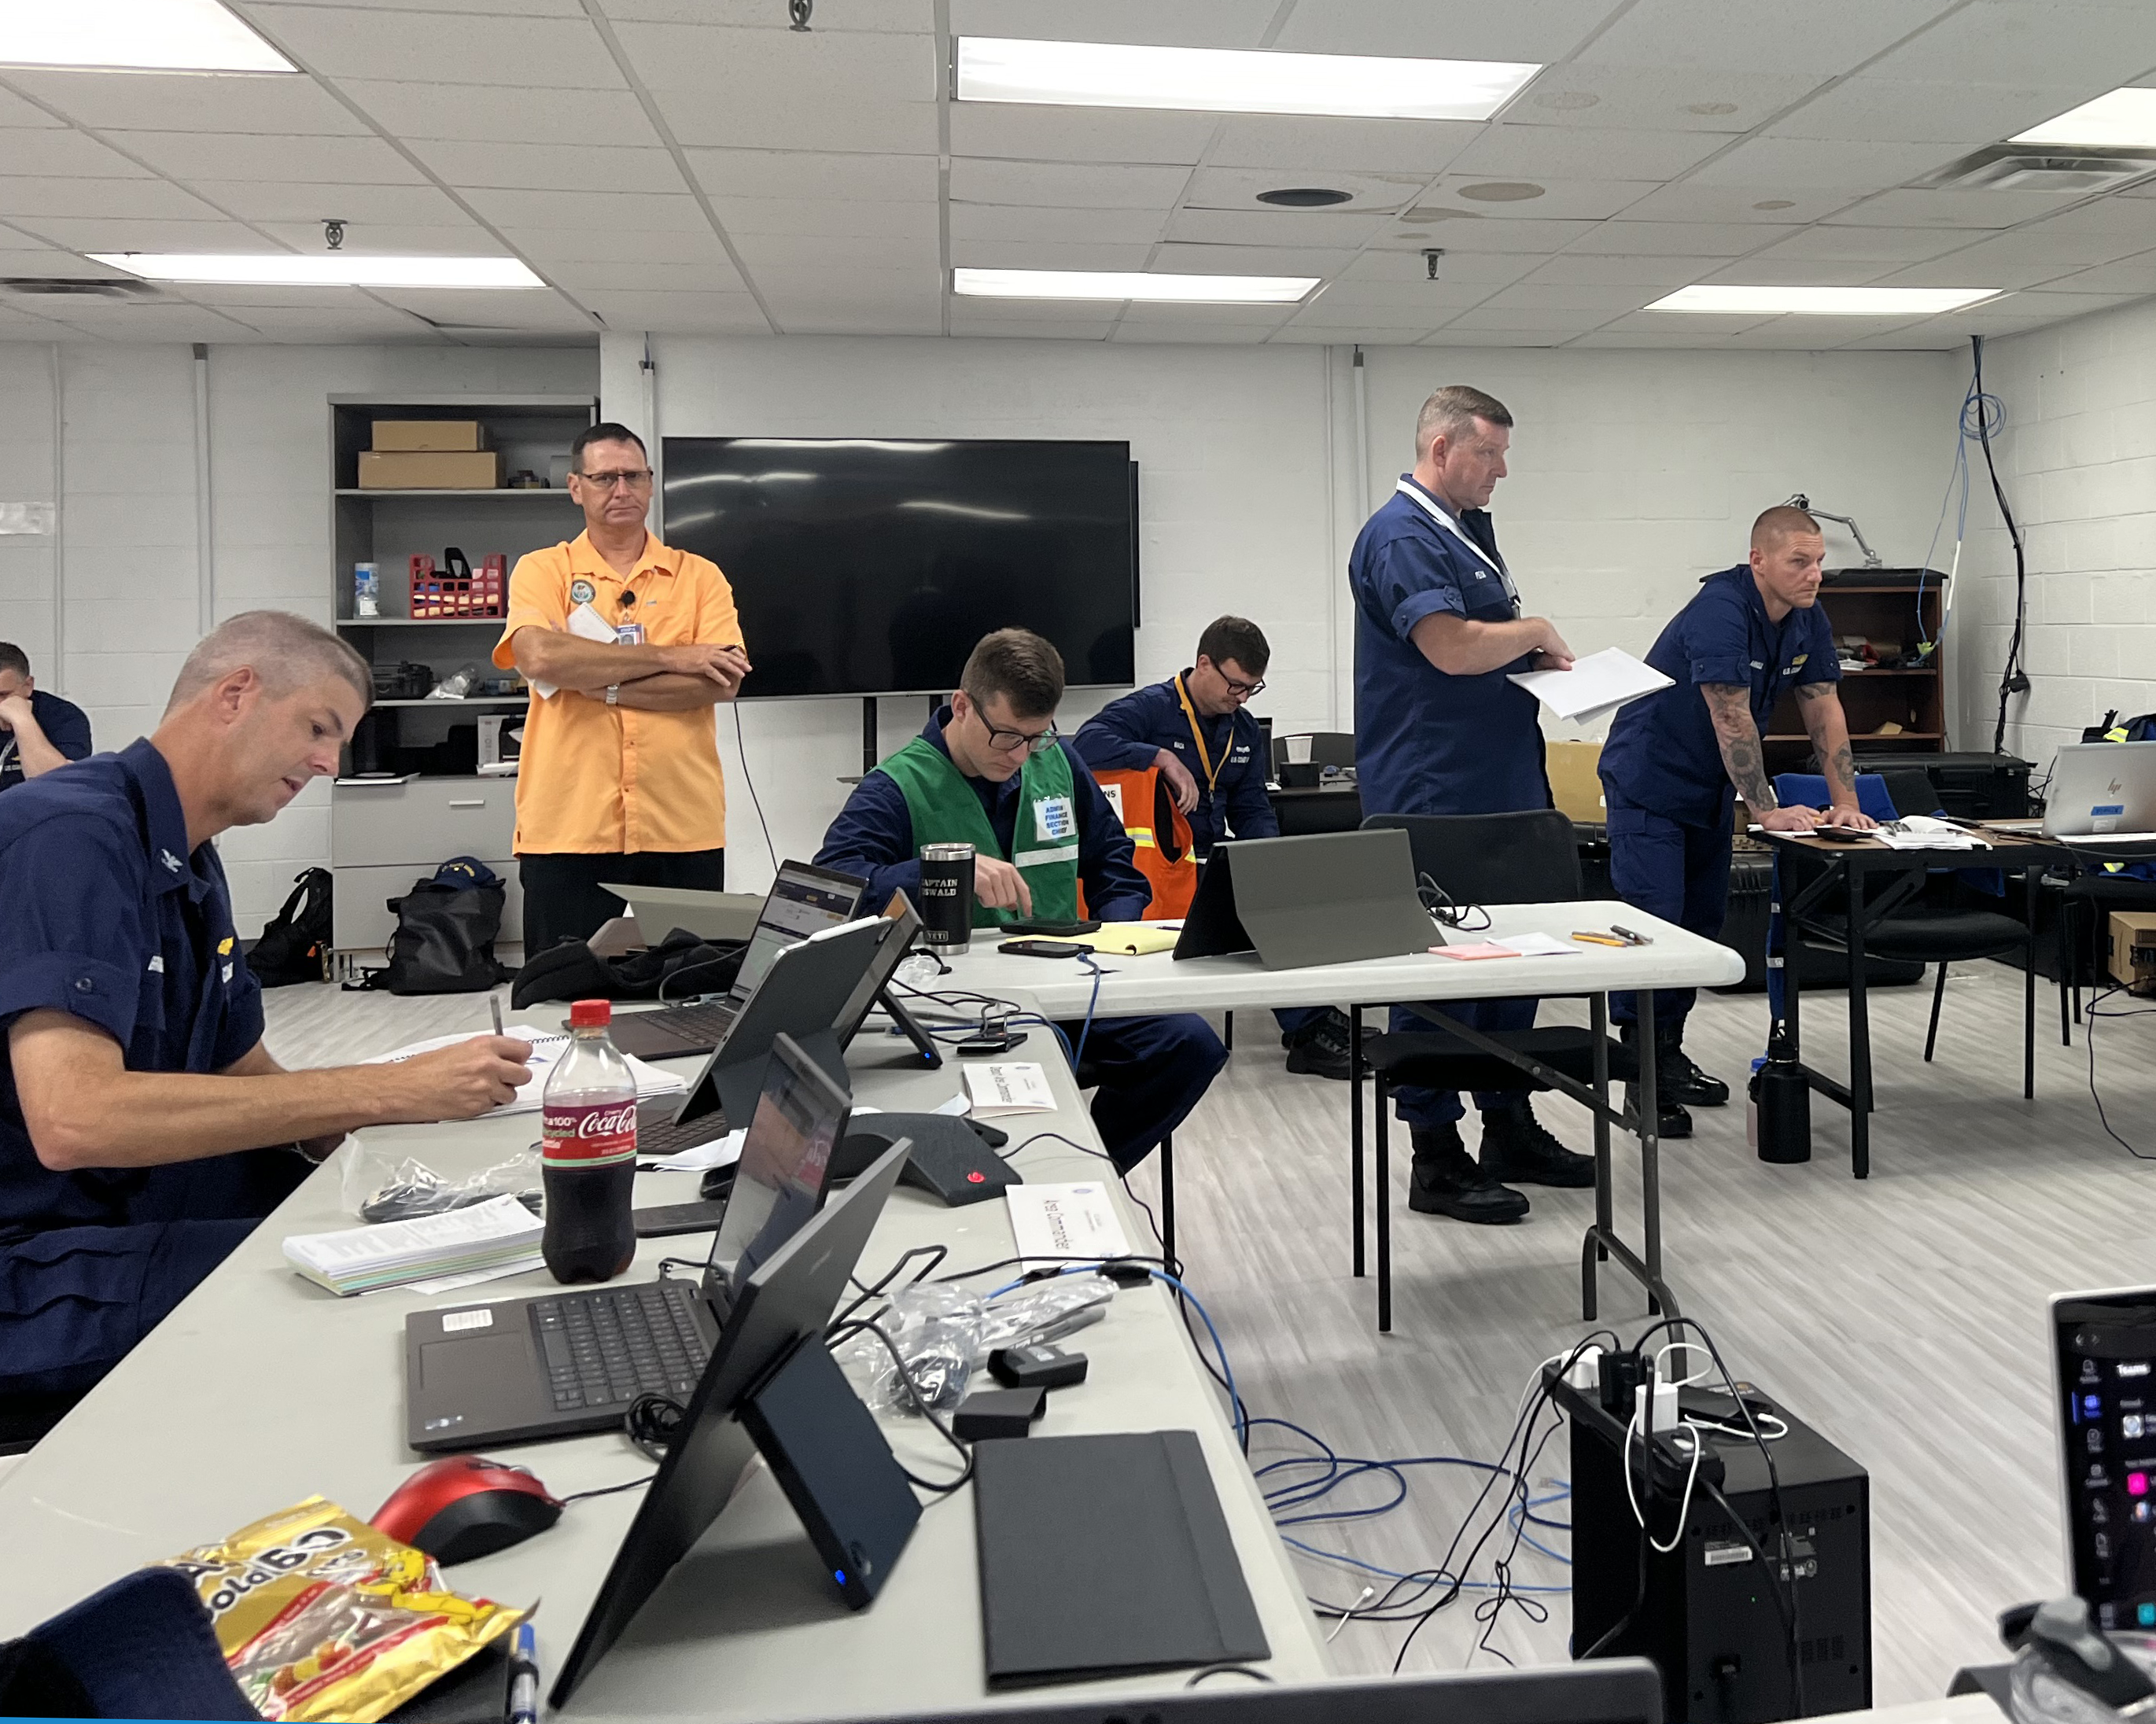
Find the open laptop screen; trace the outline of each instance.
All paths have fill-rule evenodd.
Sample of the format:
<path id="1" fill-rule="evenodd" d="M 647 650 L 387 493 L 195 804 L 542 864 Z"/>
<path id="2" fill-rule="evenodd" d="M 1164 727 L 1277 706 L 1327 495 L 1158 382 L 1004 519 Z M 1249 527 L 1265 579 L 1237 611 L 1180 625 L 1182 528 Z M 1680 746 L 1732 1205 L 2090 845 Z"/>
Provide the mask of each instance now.
<path id="1" fill-rule="evenodd" d="M 850 1096 L 783 1033 L 774 1041 L 757 1106 L 746 1132 L 735 1181 L 714 1242 L 709 1267 L 711 1285 L 731 1294 L 815 1213 L 821 1203 L 832 1152 L 850 1111 Z"/>
<path id="2" fill-rule="evenodd" d="M 789 860 L 781 866 L 751 938 L 731 992 L 737 1001 L 747 1001 L 780 950 L 824 929 L 842 925 L 855 918 L 866 883 L 859 879 Z"/>

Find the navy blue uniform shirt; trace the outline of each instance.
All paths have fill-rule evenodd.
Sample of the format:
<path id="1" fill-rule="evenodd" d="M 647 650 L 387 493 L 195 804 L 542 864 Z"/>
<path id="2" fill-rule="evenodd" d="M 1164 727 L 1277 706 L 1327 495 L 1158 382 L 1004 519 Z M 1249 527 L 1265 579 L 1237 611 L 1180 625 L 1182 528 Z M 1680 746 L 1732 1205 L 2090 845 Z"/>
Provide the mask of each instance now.
<path id="1" fill-rule="evenodd" d="M 864 777 L 828 831 L 815 865 L 868 878 L 870 906 L 880 907 L 894 890 L 903 890 L 918 903 L 920 868 L 909 808 L 896 782 L 879 770 Z M 1086 765 L 1068 740 L 1058 740 L 1071 771 L 1079 842 L 1079 872 L 1091 917 L 1105 921 L 1138 921 L 1151 901 L 1151 885 L 1133 865 L 1133 845 Z M 1021 773 L 998 784 L 968 777 L 1008 859 L 1021 803 Z M 947 757 L 943 730 L 952 714 L 947 705 L 932 716 L 920 734 Z"/>
<path id="2" fill-rule="evenodd" d="M 1472 510 L 1458 518 L 1405 475 L 1400 488 L 1363 526 L 1350 556 L 1348 574 L 1355 609 L 1357 768 L 1363 812 L 1456 814 L 1516 811 L 1550 806 L 1537 699 L 1505 679 L 1532 668 L 1532 653 L 1481 675 L 1451 675 L 1436 670 L 1411 641 L 1412 629 L 1427 616 L 1446 613 L 1475 621 L 1512 621 L 1521 613 L 1486 511 Z"/>
<path id="3" fill-rule="evenodd" d="M 30 698 L 33 716 L 49 742 L 70 762 L 86 759 L 93 752 L 91 728 L 87 713 L 72 703 L 40 690 L 33 690 Z M 0 792 L 28 782 L 13 732 L 0 731 Z"/>
<path id="4" fill-rule="evenodd" d="M 102 755 L 26 783 L 0 801 L 0 1245 L 49 1229 L 157 1220 L 156 1193 L 180 1168 L 49 1171 L 38 1160 L 23 1121 L 3 1034 L 18 1015 L 40 1008 L 66 1011 L 106 1031 L 121 1044 L 128 1070 L 172 1073 L 219 1071 L 242 1059 L 263 1037 L 261 991 L 239 954 L 227 885 L 215 849 L 207 843 L 189 855 L 183 813 L 166 761 L 146 740 L 116 754 Z"/>
<path id="5" fill-rule="evenodd" d="M 1608 789 L 1628 802 L 1691 825 L 1713 825 L 1729 806 L 1732 791 L 1702 684 L 1746 686 L 1754 724 L 1763 738 L 1777 702 L 1794 685 L 1837 682 L 1841 675 L 1827 615 L 1820 605 L 1793 608 L 1779 624 L 1770 621 L 1751 568 L 1741 565 L 1704 577 L 1699 592 L 1667 625 L 1647 655 L 1648 664 L 1674 680 L 1674 685 L 1620 709 L 1599 758 L 1599 774 Z"/>
<path id="6" fill-rule="evenodd" d="M 1241 707 L 1215 717 L 1192 710 L 1205 746 L 1201 757 L 1174 680 L 1140 689 L 1110 704 L 1081 726 L 1074 741 L 1078 752 L 1095 770 L 1144 770 L 1154 765 L 1157 751 L 1168 748 L 1191 773 L 1199 789 L 1199 804 L 1188 816 L 1196 854 L 1202 858 L 1230 833 L 1238 839 L 1277 837 L 1278 820 L 1265 793 L 1268 770 L 1262 732 L 1256 719 Z M 1209 787 L 1206 758 L 1218 772 Z"/>

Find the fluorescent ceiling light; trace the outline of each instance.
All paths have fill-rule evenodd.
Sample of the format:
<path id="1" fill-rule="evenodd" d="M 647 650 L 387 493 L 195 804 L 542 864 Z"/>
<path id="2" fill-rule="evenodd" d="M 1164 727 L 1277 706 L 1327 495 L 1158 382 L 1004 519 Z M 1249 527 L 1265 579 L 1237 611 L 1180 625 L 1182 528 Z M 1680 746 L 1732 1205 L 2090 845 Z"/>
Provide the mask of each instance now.
<path id="1" fill-rule="evenodd" d="M 2009 140 L 2011 143 L 2093 147 L 2144 147 L 2156 145 L 2156 89 L 2121 88 L 2064 113 Z"/>
<path id="2" fill-rule="evenodd" d="M 294 74 L 298 69 L 217 0 L 0 0 L 0 65 L 74 67 L 96 69 Z"/>
<path id="3" fill-rule="evenodd" d="M 1542 69 L 1536 64 L 1378 57 L 961 37 L 957 54 L 957 97 L 967 100 L 1257 113 L 1480 121 L 1489 118 Z"/>
<path id="4" fill-rule="evenodd" d="M 952 271 L 953 292 L 964 295 L 1019 299 L 1189 303 L 1292 304 L 1303 299 L 1317 285 L 1320 278 L 1250 276 L 1129 272 L 959 268 Z"/>
<path id="5" fill-rule="evenodd" d="M 1650 311 L 1768 316 L 1783 314 L 1879 316 L 1914 316 L 1949 311 L 1999 295 L 2000 290 L 1983 288 L 1843 287 L 1697 285 L 1682 288 L 1643 308 Z"/>
<path id="6" fill-rule="evenodd" d="M 490 257 L 372 255 L 352 254 L 161 254 L 121 253 L 90 254 L 94 260 L 149 280 L 193 284 L 389 288 L 524 289 L 543 287 L 546 284 L 517 259 Z"/>

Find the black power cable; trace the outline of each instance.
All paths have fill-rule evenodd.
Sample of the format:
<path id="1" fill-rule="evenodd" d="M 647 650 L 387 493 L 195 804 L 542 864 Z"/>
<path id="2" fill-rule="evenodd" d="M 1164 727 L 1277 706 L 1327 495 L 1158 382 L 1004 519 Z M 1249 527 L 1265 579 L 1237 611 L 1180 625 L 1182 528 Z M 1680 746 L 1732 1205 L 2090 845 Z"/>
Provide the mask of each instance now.
<path id="1" fill-rule="evenodd" d="M 1999 703 L 1992 748 L 1994 754 L 2003 752 L 2009 701 L 2013 695 L 2029 693 L 2030 685 L 2023 666 L 2025 632 L 2027 572 L 2025 542 L 1997 472 L 1990 434 L 1996 416 L 1991 410 L 1983 385 L 1983 336 L 1972 335 L 1973 391 L 1978 434 L 1994 498 L 2010 537 L 2015 563 L 2015 597 L 2014 621 L 1999 690 Z"/>

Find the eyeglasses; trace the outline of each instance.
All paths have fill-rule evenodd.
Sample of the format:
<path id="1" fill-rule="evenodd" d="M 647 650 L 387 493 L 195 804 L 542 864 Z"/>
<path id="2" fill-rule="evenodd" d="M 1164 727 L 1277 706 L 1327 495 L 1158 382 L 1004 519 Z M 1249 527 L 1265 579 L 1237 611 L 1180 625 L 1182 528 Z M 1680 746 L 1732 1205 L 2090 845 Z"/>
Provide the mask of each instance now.
<path id="1" fill-rule="evenodd" d="M 1249 700 L 1264 690 L 1267 685 L 1263 679 L 1252 682 L 1244 682 L 1228 676 L 1223 671 L 1220 675 L 1229 694 L 1236 699 Z"/>
<path id="2" fill-rule="evenodd" d="M 611 491 L 618 486 L 625 486 L 633 491 L 649 488 L 654 478 L 652 469 L 647 469 L 585 473 L 573 475 L 587 484 L 604 491 Z"/>
<path id="3" fill-rule="evenodd" d="M 1032 733 L 999 728 L 988 724 L 984 716 L 978 719 L 988 731 L 990 749 L 998 753 L 1008 754 L 1023 751 L 1029 756 L 1038 754 L 1059 741 L 1059 731 L 1052 723 L 1042 731 Z"/>

